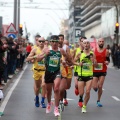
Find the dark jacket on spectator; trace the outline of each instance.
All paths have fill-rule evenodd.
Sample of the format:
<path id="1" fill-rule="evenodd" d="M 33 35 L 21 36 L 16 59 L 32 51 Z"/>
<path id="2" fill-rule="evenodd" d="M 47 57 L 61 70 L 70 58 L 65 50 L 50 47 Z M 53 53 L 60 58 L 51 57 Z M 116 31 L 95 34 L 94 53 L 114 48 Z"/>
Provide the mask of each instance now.
<path id="1" fill-rule="evenodd" d="M 4 60 L 3 60 L 5 49 L 4 50 L 3 45 L 1 41 L 0 44 L 0 71 L 4 71 Z"/>

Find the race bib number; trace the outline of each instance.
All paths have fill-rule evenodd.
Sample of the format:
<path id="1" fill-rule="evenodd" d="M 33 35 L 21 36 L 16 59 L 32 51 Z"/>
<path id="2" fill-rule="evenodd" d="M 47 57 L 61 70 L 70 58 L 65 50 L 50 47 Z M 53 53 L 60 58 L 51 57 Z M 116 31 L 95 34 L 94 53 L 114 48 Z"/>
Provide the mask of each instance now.
<path id="1" fill-rule="evenodd" d="M 89 71 L 90 69 L 90 64 L 88 63 L 83 63 L 83 65 L 82 69 L 85 71 Z"/>
<path id="2" fill-rule="evenodd" d="M 95 70 L 103 70 L 103 63 L 98 63 L 98 64 L 95 68 Z"/>
<path id="3" fill-rule="evenodd" d="M 49 64 L 49 66 L 56 67 L 57 67 L 59 62 L 59 58 L 55 57 L 50 57 Z"/>
<path id="4" fill-rule="evenodd" d="M 38 65 L 41 66 L 45 66 L 45 60 L 43 58 L 43 60 L 38 62 Z"/>

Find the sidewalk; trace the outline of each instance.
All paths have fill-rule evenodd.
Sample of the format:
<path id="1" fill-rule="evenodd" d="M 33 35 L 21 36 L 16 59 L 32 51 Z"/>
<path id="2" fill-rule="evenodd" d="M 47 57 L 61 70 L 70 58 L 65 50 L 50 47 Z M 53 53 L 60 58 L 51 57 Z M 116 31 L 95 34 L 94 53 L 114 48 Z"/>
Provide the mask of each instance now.
<path id="1" fill-rule="evenodd" d="M 113 63 L 111 61 L 108 66 L 108 68 L 114 68 Z"/>

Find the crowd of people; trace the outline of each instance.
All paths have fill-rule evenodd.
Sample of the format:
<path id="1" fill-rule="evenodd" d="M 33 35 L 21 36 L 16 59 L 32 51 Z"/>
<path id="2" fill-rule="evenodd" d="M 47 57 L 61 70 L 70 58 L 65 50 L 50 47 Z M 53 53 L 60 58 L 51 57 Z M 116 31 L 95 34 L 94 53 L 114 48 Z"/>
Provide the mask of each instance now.
<path id="1" fill-rule="evenodd" d="M 0 86 L 2 86 L 2 79 L 6 83 L 8 78 L 9 80 L 11 75 L 16 74 L 18 71 L 23 69 L 23 65 L 26 57 L 26 62 L 34 64 L 32 67 L 34 83 L 35 103 L 36 108 L 37 107 L 41 106 L 42 108 L 46 108 L 46 113 L 50 113 L 52 104 L 51 100 L 52 90 L 53 90 L 55 102 L 54 115 L 56 116 L 60 116 L 59 106 L 64 111 L 64 105 L 68 106 L 67 96 L 67 92 L 70 88 L 72 79 L 74 79 L 75 87 L 74 91 L 75 95 L 79 96 L 78 101 L 78 105 L 81 109 L 82 114 L 87 112 L 87 104 L 90 98 L 90 92 L 92 87 L 96 93 L 97 91 L 97 98 L 96 103 L 98 107 L 103 107 L 102 102 L 101 104 L 102 88 L 104 83 L 105 77 L 107 74 L 107 66 L 110 61 L 110 54 L 113 59 L 113 65 L 120 67 L 119 58 L 120 60 L 120 47 L 115 45 L 111 49 L 109 46 L 105 47 L 103 38 L 98 39 L 97 45 L 95 48 L 91 48 L 89 39 L 85 37 L 80 37 L 78 43 L 75 48 L 75 45 L 70 45 L 68 41 L 64 39 L 64 35 L 60 34 L 61 35 L 52 35 L 50 41 L 46 40 L 39 35 L 35 35 L 35 45 L 31 45 L 30 43 L 26 44 L 23 40 L 15 40 L 11 38 L 1 37 L 0 40 Z M 39 99 L 39 93 L 41 93 L 41 102 Z M 47 100 L 47 106 L 45 103 L 45 97 Z"/>
<path id="2" fill-rule="evenodd" d="M 26 57 L 28 53 L 29 49 L 27 46 L 27 45 L 23 39 L 19 40 L 11 38 L 13 37 L 8 38 L 3 36 L 3 37 L 0 38 L 0 89 L 4 89 L 3 88 L 5 84 L 6 82 L 7 84 L 7 80 L 12 78 L 14 74 L 16 74 L 21 70 L 23 69 L 23 65 Z"/>
<path id="3" fill-rule="evenodd" d="M 87 112 L 87 104 L 90 98 L 90 92 L 92 87 L 97 93 L 98 91 L 98 97 L 96 103 L 98 107 L 102 107 L 103 106 L 100 100 L 101 100 L 103 83 L 104 83 L 105 77 L 107 73 L 107 65 L 109 64 L 110 60 L 109 50 L 105 47 L 104 46 L 104 39 L 100 38 L 96 47 L 92 49 L 90 45 L 90 41 L 85 37 L 80 37 L 78 45 L 75 49 L 74 45 L 70 45 L 68 41 L 64 39 L 64 35 L 60 34 L 61 35 L 55 35 L 51 36 L 51 39 L 49 43 L 43 37 L 37 36 L 35 38 L 35 43 L 37 43 L 33 46 L 31 51 L 26 60 L 33 63 L 33 67 L 32 68 L 33 72 L 34 84 L 35 102 L 35 106 L 37 107 L 41 106 L 42 108 L 46 108 L 46 113 L 50 113 L 51 111 L 51 100 L 52 90 L 53 88 L 55 102 L 54 115 L 56 116 L 60 116 L 59 106 L 63 111 L 64 109 L 64 105 L 68 105 L 67 96 L 67 90 L 70 89 L 71 85 L 71 81 L 74 75 L 75 87 L 75 94 L 79 96 L 78 105 L 81 109 L 82 114 Z M 41 87 L 42 88 L 41 99 L 41 103 L 39 100 L 39 91 Z M 45 103 L 45 95 L 47 99 L 47 106 Z M 74 74 L 73 76 L 73 72 L 74 70 Z"/>

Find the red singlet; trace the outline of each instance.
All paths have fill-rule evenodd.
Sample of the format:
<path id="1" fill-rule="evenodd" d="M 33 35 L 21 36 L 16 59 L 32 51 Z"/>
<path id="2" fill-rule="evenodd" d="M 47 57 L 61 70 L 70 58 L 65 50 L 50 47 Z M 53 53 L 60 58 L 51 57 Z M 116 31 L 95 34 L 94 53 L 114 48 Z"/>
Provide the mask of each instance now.
<path id="1" fill-rule="evenodd" d="M 107 71 L 107 67 L 105 63 L 106 59 L 106 50 L 105 48 L 102 52 L 98 52 L 97 47 L 94 52 L 94 54 L 95 54 L 98 65 L 97 67 L 93 67 L 93 72 L 106 72 Z"/>

